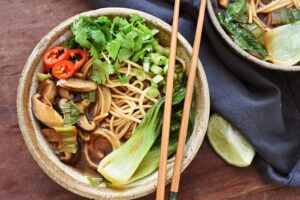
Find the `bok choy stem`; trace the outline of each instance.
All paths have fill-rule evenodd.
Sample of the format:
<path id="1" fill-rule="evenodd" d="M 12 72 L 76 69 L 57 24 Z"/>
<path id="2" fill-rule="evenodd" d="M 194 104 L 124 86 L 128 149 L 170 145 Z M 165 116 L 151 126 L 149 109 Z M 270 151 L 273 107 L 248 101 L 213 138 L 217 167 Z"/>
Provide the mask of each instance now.
<path id="1" fill-rule="evenodd" d="M 161 98 L 147 113 L 145 117 L 133 133 L 130 139 L 119 148 L 114 151 L 105 157 L 100 163 L 97 170 L 102 175 L 115 186 L 119 187 L 138 179 L 148 175 L 154 171 L 158 166 L 157 162 L 157 158 L 159 158 L 159 148 L 152 148 L 152 147 L 161 131 L 162 118 L 161 109 L 165 99 Z M 173 96 L 173 105 L 178 104 L 184 99 L 185 93 L 185 88 L 180 88 Z M 170 153 L 174 153 L 176 146 L 169 145 L 169 149 Z M 148 166 L 149 163 L 152 166 Z"/>
<path id="2" fill-rule="evenodd" d="M 160 133 L 160 124 L 161 122 L 160 109 L 164 102 L 164 99 L 161 99 L 148 112 L 143 120 L 135 130 L 133 134 L 129 140 L 119 148 L 108 155 L 101 161 L 99 165 L 97 171 L 101 174 L 115 186 L 122 186 L 126 184 L 130 178 L 134 173 L 145 156 L 149 151 L 155 141 L 157 137 Z"/>

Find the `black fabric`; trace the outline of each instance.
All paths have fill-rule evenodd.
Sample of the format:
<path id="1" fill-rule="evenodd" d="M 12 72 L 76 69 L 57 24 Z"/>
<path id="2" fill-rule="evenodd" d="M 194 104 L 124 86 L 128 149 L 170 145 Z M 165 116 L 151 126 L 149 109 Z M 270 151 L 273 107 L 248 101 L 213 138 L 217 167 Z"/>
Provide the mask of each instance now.
<path id="1" fill-rule="evenodd" d="M 212 25 L 207 15 L 204 27 L 205 31 L 201 47 L 200 58 L 204 67 L 208 79 L 210 91 L 212 111 L 220 114 L 233 124 L 251 143 L 255 147 L 257 154 L 255 160 L 255 164 L 265 179 L 274 183 L 296 187 L 300 187 L 300 115 L 299 111 L 300 105 L 300 73 L 281 72 L 266 70 L 246 61 L 229 49 L 220 37 Z M 173 1 L 163 0 L 90 0 L 91 4 L 96 8 L 109 7 L 120 7 L 131 8 L 144 11 L 162 19 L 171 25 L 173 9 Z M 199 5 L 199 0 L 182 0 L 181 7 L 179 25 L 179 31 L 192 43 L 194 37 L 195 27 Z"/>

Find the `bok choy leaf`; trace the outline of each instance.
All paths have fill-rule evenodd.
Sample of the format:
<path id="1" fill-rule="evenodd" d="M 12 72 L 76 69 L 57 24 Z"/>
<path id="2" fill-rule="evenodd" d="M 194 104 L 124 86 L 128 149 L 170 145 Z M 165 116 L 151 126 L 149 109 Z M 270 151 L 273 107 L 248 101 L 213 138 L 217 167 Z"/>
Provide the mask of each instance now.
<path id="1" fill-rule="evenodd" d="M 136 170 L 141 162 L 152 146 L 160 132 L 160 126 L 161 120 L 160 109 L 164 103 L 164 99 L 161 99 L 148 111 L 145 117 L 139 125 L 135 130 L 129 140 L 119 148 L 114 151 L 106 156 L 100 163 L 97 170 L 102 175 L 111 182 L 113 186 L 121 186 L 125 185 Z"/>
<path id="2" fill-rule="evenodd" d="M 170 140 L 168 148 L 168 156 L 169 156 L 175 153 L 177 148 L 180 125 L 181 121 L 182 113 L 183 100 L 185 95 L 185 91 L 181 87 L 178 92 L 180 93 L 177 93 L 182 95 L 176 95 L 177 99 L 174 99 L 173 104 L 176 108 L 172 108 L 172 117 L 171 121 L 172 121 L 171 127 Z M 130 179 L 129 182 L 133 182 L 151 174 L 152 173 L 157 169 L 159 165 L 160 153 L 160 145 L 161 141 L 159 137 L 151 149 L 145 157 L 133 175 Z M 192 134 L 194 125 L 194 112 L 193 105 L 192 103 L 192 108 L 190 114 L 188 130 L 187 141 L 191 134 Z"/>
<path id="3" fill-rule="evenodd" d="M 269 30 L 265 35 L 265 45 L 269 55 L 266 60 L 269 60 L 276 64 L 287 66 L 291 66 L 298 63 L 300 60 L 300 21 L 290 24 L 285 25 Z"/>
<path id="4" fill-rule="evenodd" d="M 129 140 L 125 143 L 122 146 L 106 156 L 100 163 L 97 170 L 102 175 L 111 182 L 113 186 L 121 186 L 145 176 L 154 171 L 157 167 L 156 161 L 159 156 L 158 152 L 155 148 L 150 151 L 158 136 L 161 132 L 162 117 L 161 110 L 162 106 L 165 100 L 166 99 L 162 98 L 148 111 L 145 117 L 139 125 L 135 130 Z M 179 89 L 173 96 L 173 105 L 180 103 L 184 99 L 185 89 Z M 147 166 L 149 162 L 154 162 L 149 168 L 142 166 Z M 171 146 L 170 152 L 173 152 L 175 147 Z M 132 178 L 133 174 L 135 176 Z M 137 174 L 134 173 L 137 171 Z"/>

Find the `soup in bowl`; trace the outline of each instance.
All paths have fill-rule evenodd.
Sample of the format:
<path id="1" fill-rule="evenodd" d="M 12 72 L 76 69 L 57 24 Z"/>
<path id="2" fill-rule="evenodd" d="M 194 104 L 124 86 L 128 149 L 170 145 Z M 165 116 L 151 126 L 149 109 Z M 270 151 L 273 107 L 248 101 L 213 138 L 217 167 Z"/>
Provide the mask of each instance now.
<path id="1" fill-rule="evenodd" d="M 171 28 L 168 24 L 148 14 L 135 10 L 120 8 L 106 8 L 83 13 L 66 20 L 51 31 L 39 42 L 28 59 L 20 80 L 17 103 L 20 128 L 27 146 L 36 161 L 49 177 L 65 188 L 77 194 L 94 199 L 131 199 L 141 197 L 154 191 L 156 187 L 160 139 L 166 75 L 168 70 L 168 57 Z M 194 110 L 190 117 L 189 137 L 185 149 L 185 154 L 182 171 L 188 166 L 196 154 L 203 140 L 207 126 L 209 114 L 209 96 L 207 82 L 203 69 L 199 60 L 195 86 Z M 174 159 L 185 91 L 186 74 L 190 63 L 191 47 L 185 39 L 179 34 L 175 73 L 171 128 L 170 137 L 167 183 L 170 181 Z"/>

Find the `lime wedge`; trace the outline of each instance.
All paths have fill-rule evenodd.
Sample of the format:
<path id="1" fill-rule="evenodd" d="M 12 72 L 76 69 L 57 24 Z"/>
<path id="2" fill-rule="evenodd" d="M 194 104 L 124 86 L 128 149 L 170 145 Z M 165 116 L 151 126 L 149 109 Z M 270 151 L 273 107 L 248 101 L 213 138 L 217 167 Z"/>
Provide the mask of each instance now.
<path id="1" fill-rule="evenodd" d="M 246 167 L 250 165 L 253 159 L 255 154 L 255 150 L 247 140 L 241 135 L 237 129 L 233 127 L 230 123 L 220 116 L 216 114 L 212 114 L 210 118 L 207 135 L 209 141 L 213 148 L 219 156 L 223 158 L 226 162 L 234 166 L 241 167 Z"/>

